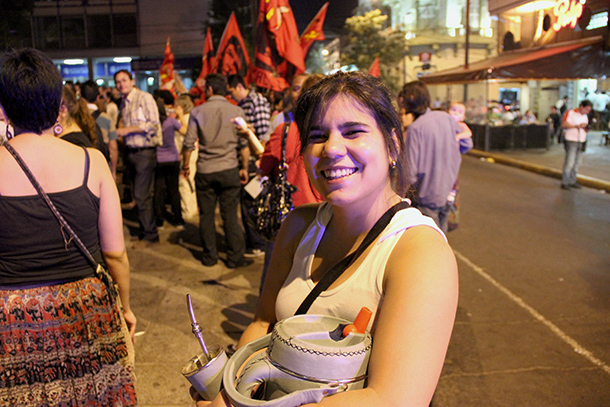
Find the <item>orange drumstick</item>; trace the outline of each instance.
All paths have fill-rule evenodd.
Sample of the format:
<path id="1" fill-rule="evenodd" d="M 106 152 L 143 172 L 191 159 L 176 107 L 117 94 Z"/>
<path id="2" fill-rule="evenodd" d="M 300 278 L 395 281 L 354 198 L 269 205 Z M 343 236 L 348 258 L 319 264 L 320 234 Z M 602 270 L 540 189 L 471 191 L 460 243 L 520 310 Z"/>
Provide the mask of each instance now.
<path id="1" fill-rule="evenodd" d="M 360 311 L 352 324 L 346 326 L 343 331 L 343 337 L 346 337 L 350 332 L 359 333 L 364 333 L 367 327 L 369 322 L 372 315 L 372 311 L 366 307 L 362 307 Z"/>

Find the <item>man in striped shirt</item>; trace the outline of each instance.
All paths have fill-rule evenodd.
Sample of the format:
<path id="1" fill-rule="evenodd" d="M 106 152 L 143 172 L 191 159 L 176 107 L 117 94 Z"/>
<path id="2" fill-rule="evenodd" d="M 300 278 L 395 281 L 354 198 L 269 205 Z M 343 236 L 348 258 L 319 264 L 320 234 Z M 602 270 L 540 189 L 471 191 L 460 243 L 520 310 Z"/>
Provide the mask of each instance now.
<path id="1" fill-rule="evenodd" d="M 123 139 L 127 150 L 125 162 L 133 179 L 133 196 L 137 206 L 141 232 L 139 238 L 146 245 L 159 241 L 153 207 L 154 173 L 157 162 L 156 157 L 156 147 L 162 144 L 162 134 L 158 106 L 151 94 L 135 89 L 133 77 L 129 71 L 119 70 L 114 76 L 116 86 L 123 97 L 120 109 L 122 119 L 119 127 L 116 131 L 117 136 Z"/>
<path id="2" fill-rule="evenodd" d="M 249 89 L 244 80 L 240 75 L 235 74 L 228 76 L 228 84 L 227 88 L 232 97 L 245 112 L 245 119 L 253 128 L 255 134 L 260 141 L 269 128 L 271 109 L 269 101 L 261 94 L 253 90 Z M 265 240 L 258 234 L 253 223 L 250 219 L 248 213 L 253 204 L 253 200 L 245 190 L 242 190 L 241 205 L 242 216 L 246 237 L 246 241 L 247 255 L 254 256 L 263 255 L 266 244 Z M 255 155 L 253 153 L 250 160 L 248 171 L 251 177 L 256 175 Z"/>

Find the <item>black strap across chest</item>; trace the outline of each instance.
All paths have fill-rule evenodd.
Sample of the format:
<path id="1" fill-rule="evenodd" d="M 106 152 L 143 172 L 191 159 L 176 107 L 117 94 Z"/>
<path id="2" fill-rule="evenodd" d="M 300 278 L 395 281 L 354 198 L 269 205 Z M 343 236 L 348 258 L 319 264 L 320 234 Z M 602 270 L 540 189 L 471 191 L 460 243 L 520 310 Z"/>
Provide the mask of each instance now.
<path id="1" fill-rule="evenodd" d="M 358 258 L 382 232 L 390 222 L 393 217 L 398 211 L 410 207 L 409 203 L 405 201 L 401 201 L 387 210 L 368 233 L 358 248 L 336 264 L 326 273 L 322 277 L 315 287 L 303 301 L 295 313 L 295 315 L 306 314 L 312 304 L 318 296 L 335 282 L 340 275 L 355 262 Z"/>

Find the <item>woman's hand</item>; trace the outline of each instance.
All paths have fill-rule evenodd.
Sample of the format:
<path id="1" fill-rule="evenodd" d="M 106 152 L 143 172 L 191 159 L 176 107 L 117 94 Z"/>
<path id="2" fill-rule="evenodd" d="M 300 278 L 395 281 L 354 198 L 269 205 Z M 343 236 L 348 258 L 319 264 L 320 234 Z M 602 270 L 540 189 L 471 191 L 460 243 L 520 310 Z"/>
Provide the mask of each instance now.
<path id="1" fill-rule="evenodd" d="M 135 344 L 135 334 L 137 319 L 133 311 L 130 310 L 122 312 L 127 325 L 132 342 Z"/>
<path id="2" fill-rule="evenodd" d="M 192 385 L 189 390 L 190 395 L 193 400 L 196 401 L 196 407 L 232 407 L 232 405 L 228 399 L 223 389 L 213 401 L 205 401 L 199 394 Z"/>

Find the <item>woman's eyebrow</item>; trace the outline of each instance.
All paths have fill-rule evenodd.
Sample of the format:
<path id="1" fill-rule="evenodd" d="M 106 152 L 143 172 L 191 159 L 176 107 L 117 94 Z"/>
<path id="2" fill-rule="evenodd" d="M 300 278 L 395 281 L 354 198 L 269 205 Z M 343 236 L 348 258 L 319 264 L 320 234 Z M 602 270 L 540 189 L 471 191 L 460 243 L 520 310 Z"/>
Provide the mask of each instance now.
<path id="1" fill-rule="evenodd" d="M 346 122 L 342 123 L 337 127 L 341 130 L 348 128 L 359 126 L 369 128 L 371 127 L 367 124 L 363 122 L 351 121 Z M 310 127 L 310 131 L 324 131 L 325 127 L 321 125 L 313 125 Z"/>
<path id="2" fill-rule="evenodd" d="M 341 124 L 337 127 L 342 130 L 346 128 L 356 127 L 359 126 L 368 128 L 371 127 L 367 124 L 362 122 L 353 121 L 349 121 Z"/>

